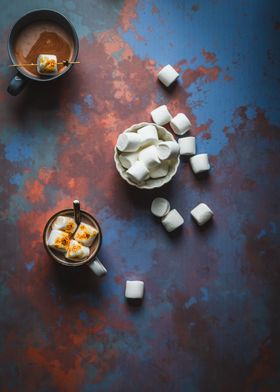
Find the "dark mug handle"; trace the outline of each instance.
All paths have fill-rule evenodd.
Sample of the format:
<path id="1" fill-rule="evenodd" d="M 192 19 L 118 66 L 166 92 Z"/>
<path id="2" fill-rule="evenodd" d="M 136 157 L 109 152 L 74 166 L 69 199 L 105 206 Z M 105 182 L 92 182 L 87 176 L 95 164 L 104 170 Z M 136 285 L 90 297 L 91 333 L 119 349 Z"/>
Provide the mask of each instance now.
<path id="1" fill-rule="evenodd" d="M 23 89 L 28 81 L 26 77 L 25 77 L 19 73 L 17 73 L 10 82 L 8 87 L 7 89 L 8 93 L 14 96 L 18 95 Z"/>

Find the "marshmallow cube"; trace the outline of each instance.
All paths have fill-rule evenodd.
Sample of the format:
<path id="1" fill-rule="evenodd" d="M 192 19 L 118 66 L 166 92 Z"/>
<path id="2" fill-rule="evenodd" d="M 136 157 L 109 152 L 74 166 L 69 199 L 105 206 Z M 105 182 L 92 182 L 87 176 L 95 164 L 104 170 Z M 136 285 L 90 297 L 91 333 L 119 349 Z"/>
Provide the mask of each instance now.
<path id="1" fill-rule="evenodd" d="M 199 226 L 202 226 L 212 218 L 214 214 L 212 210 L 205 204 L 203 203 L 198 204 L 195 208 L 191 210 L 191 214 L 196 221 Z"/>
<path id="2" fill-rule="evenodd" d="M 81 222 L 74 236 L 74 239 L 82 244 L 82 245 L 90 247 L 97 236 L 98 234 L 99 233 L 97 229 L 96 229 L 90 225 L 83 222 Z"/>
<path id="3" fill-rule="evenodd" d="M 161 70 L 158 74 L 158 79 L 167 87 L 168 87 L 180 76 L 172 66 L 168 64 L 164 67 Z"/>
<path id="4" fill-rule="evenodd" d="M 151 116 L 154 122 L 155 123 L 159 125 L 164 125 L 170 122 L 172 118 L 172 117 L 168 110 L 166 105 L 163 105 L 158 107 L 151 112 Z"/>
<path id="5" fill-rule="evenodd" d="M 161 221 L 167 232 L 171 232 L 175 230 L 184 224 L 184 220 L 183 218 L 176 209 L 172 209 L 168 214 L 161 219 Z"/>
<path id="6" fill-rule="evenodd" d="M 190 158 L 190 162 L 193 172 L 196 174 L 210 170 L 210 166 L 207 154 L 198 154 Z"/>
<path id="7" fill-rule="evenodd" d="M 153 145 L 150 146 L 145 148 L 139 152 L 138 159 L 143 162 L 148 169 L 149 170 L 155 167 L 160 164 L 160 160 L 158 155 L 158 151 L 156 147 Z"/>
<path id="8" fill-rule="evenodd" d="M 167 161 L 165 161 L 161 163 L 161 164 L 154 168 L 150 170 L 150 177 L 154 179 L 165 177 L 168 173 L 169 169 L 169 162 Z"/>
<path id="9" fill-rule="evenodd" d="M 72 234 L 74 233 L 77 227 L 77 225 L 74 219 L 70 217 L 64 216 L 58 216 L 55 220 L 52 225 L 52 229 L 65 231 L 66 232 Z"/>
<path id="10" fill-rule="evenodd" d="M 137 133 L 139 134 L 142 139 L 142 146 L 143 146 L 155 143 L 158 141 L 158 135 L 156 127 L 153 125 L 147 125 L 142 128 L 138 129 Z"/>
<path id="11" fill-rule="evenodd" d="M 189 137 L 180 138 L 178 141 L 180 149 L 180 155 L 185 156 L 190 156 L 195 154 L 196 152 L 196 150 L 195 137 L 191 136 Z"/>
<path id="12" fill-rule="evenodd" d="M 179 154 L 180 150 L 178 143 L 175 141 L 168 141 L 166 142 L 160 142 L 157 147 L 159 158 L 164 161 L 172 158 L 176 158 Z"/>
<path id="13" fill-rule="evenodd" d="M 75 261 L 79 261 L 89 256 L 90 252 L 90 249 L 87 247 L 82 245 L 78 242 L 74 240 L 72 240 L 71 239 L 70 244 L 65 257 L 70 260 Z"/>
<path id="14" fill-rule="evenodd" d="M 143 181 L 148 178 L 149 174 L 149 171 L 146 166 L 142 161 L 136 161 L 127 171 L 127 173 L 131 180 L 137 183 L 139 183 Z"/>
<path id="15" fill-rule="evenodd" d="M 137 161 L 138 157 L 138 152 L 124 153 L 126 152 L 119 154 L 119 159 L 121 163 L 124 168 L 128 169 Z"/>
<path id="16" fill-rule="evenodd" d="M 47 242 L 48 246 L 60 252 L 65 253 L 67 252 L 70 242 L 70 238 L 68 233 L 58 230 L 53 229 L 51 232 Z"/>
<path id="17" fill-rule="evenodd" d="M 139 134 L 137 133 L 131 132 L 127 132 L 119 135 L 116 146 L 117 146 L 118 150 L 122 152 L 134 152 L 138 150 L 142 142 L 142 140 Z"/>
<path id="18" fill-rule="evenodd" d="M 37 59 L 37 72 L 42 75 L 53 75 L 57 73 L 58 72 L 57 63 L 57 57 L 56 55 L 46 54 L 40 54 Z"/>
<path id="19" fill-rule="evenodd" d="M 190 121 L 185 114 L 181 113 L 179 113 L 171 120 L 170 125 L 173 131 L 178 135 L 182 135 L 189 131 L 191 128 L 191 123 Z"/>
<path id="20" fill-rule="evenodd" d="M 144 282 L 142 281 L 126 281 L 125 293 L 125 297 L 128 299 L 142 299 L 144 294 Z"/>
<path id="21" fill-rule="evenodd" d="M 161 218 L 168 214 L 170 210 L 170 204 L 168 200 L 159 197 L 154 199 L 151 205 L 151 213 L 157 217 Z"/>

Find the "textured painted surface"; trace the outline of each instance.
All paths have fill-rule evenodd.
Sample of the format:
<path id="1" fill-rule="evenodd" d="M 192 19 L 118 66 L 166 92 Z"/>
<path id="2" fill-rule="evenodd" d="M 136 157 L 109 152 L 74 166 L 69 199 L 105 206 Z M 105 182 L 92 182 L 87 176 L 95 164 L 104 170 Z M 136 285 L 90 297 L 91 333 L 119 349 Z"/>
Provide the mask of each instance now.
<path id="1" fill-rule="evenodd" d="M 279 248 L 280 54 L 280 3 L 276 1 L 135 1 L 46 1 L 8 2 L 1 11 L 0 125 L 1 171 L 1 259 L 0 282 L 1 301 L 0 380 L 1 391 L 72 392 L 111 391 L 280 391 L 280 337 L 279 308 L 280 288 Z M 199 181 L 193 176 L 187 163 L 182 163 L 179 172 L 170 185 L 155 192 L 140 192 L 126 185 L 117 175 L 112 157 L 117 134 L 132 124 L 149 120 L 149 112 L 161 103 L 167 103 L 172 113 L 187 112 L 193 124 L 192 134 L 197 136 L 199 152 L 209 152 L 212 165 L 210 177 Z M 70 17 L 77 29 L 81 43 L 80 58 L 82 64 L 64 79 L 50 86 L 31 85 L 16 99 L 4 92 L 13 72 L 7 68 L 6 40 L 11 24 L 28 9 L 44 6 L 60 10 Z M 76 271 L 61 268 L 48 259 L 41 242 L 42 231 L 47 218 L 58 209 L 68 208 L 74 198 L 79 198 L 87 210 L 97 215 L 104 232 L 104 243 L 100 257 L 110 272 L 102 282 L 95 279 L 86 268 Z M 150 202 L 155 195 L 165 195 L 185 218 L 185 225 L 180 234 L 169 236 L 149 212 Z M 125 279 L 144 279 L 146 286 L 146 296 L 142 308 L 129 308 L 123 298 Z M 199 230 L 189 217 L 189 210 L 203 200 L 216 212 L 213 223 Z M 156 82 L 157 71 L 168 62 L 180 72 L 179 83 L 169 92 Z"/>

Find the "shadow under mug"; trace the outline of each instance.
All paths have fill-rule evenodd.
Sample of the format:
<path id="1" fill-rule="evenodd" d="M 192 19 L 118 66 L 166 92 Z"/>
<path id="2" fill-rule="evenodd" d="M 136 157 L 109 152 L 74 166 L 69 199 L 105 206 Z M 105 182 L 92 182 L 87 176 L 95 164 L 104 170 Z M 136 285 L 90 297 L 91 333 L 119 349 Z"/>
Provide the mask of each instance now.
<path id="1" fill-rule="evenodd" d="M 99 233 L 95 239 L 90 249 L 90 253 L 88 257 L 83 260 L 79 261 L 71 261 L 65 258 L 64 254 L 57 252 L 50 248 L 47 244 L 50 233 L 52 229 L 52 225 L 55 219 L 59 216 L 66 216 L 74 218 L 74 213 L 73 209 L 66 209 L 58 212 L 53 215 L 48 221 L 44 229 L 43 234 L 43 242 L 46 250 L 49 255 L 57 262 L 65 266 L 74 268 L 79 266 L 88 265 L 93 272 L 98 276 L 103 276 L 107 273 L 106 269 L 100 261 L 97 256 L 102 244 L 102 233 L 101 228 L 99 224 L 95 218 L 87 212 L 82 210 L 80 211 L 81 217 L 81 221 L 84 216 L 86 223 L 90 224 L 98 229 Z"/>
<path id="2" fill-rule="evenodd" d="M 22 29 L 30 24 L 41 20 L 54 22 L 60 25 L 72 37 L 73 43 L 73 54 L 70 61 L 76 61 L 79 50 L 79 40 L 75 29 L 71 22 L 62 14 L 56 11 L 49 9 L 37 9 L 27 13 L 18 20 L 14 25 L 11 30 L 8 41 L 8 54 L 13 64 L 17 64 L 17 62 L 14 51 L 14 45 L 17 37 Z M 17 73 L 11 80 L 7 90 L 11 95 L 16 96 L 23 90 L 28 81 L 30 80 L 41 83 L 45 83 L 50 82 L 61 77 L 70 71 L 73 65 L 74 64 L 69 64 L 63 71 L 55 75 L 44 78 L 33 76 L 29 73 L 27 73 L 23 67 L 17 67 Z"/>

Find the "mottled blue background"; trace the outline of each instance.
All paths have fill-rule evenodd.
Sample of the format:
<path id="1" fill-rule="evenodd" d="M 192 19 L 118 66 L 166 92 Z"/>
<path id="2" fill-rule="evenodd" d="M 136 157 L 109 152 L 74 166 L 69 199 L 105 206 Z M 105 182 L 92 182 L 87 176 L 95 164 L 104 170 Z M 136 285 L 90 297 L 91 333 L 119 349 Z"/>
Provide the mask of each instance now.
<path id="1" fill-rule="evenodd" d="M 131 0 L 33 1 L 6 2 L 0 13 L 1 45 L 0 89 L 1 211 L 0 327 L 0 391 L 73 392 L 112 391 L 144 391 L 231 392 L 242 391 L 275 392 L 280 390 L 279 256 L 280 46 L 280 3 L 272 0 L 198 1 L 143 1 Z M 119 133 L 134 123 L 150 120 L 150 111 L 165 102 L 173 115 L 184 111 L 193 123 L 191 134 L 196 136 L 198 151 L 209 153 L 212 173 L 204 179 L 195 178 L 187 162 L 182 162 L 177 175 L 168 186 L 156 191 L 139 191 L 129 186 L 119 178 L 113 163 L 113 148 Z M 80 65 L 64 78 L 48 86 L 29 85 L 19 97 L 8 96 L 6 88 L 15 71 L 8 68 L 7 39 L 11 26 L 24 12 L 39 7 L 53 8 L 66 14 L 76 27 L 80 40 Z M 73 198 L 79 198 L 84 208 L 98 217 L 104 233 L 104 243 L 99 256 L 110 272 L 99 282 L 86 267 L 76 270 L 62 268 L 49 259 L 42 245 L 42 232 L 47 219 L 57 210 L 71 207 Z M 166 196 L 185 218 L 185 226 L 176 234 L 168 235 L 149 211 L 154 196 Z M 129 307 L 124 300 L 124 287 L 126 279 L 144 279 L 146 292 L 142 307 Z M 201 229 L 191 220 L 189 212 L 199 202 L 206 202 L 215 212 L 214 221 Z M 157 71 L 169 62 L 181 73 L 178 83 L 168 91 L 156 79 Z"/>

